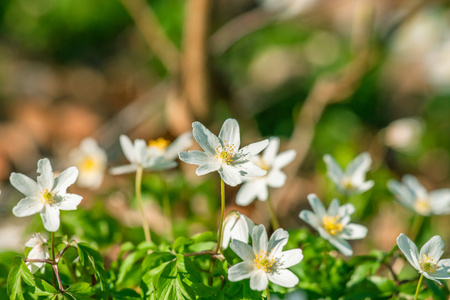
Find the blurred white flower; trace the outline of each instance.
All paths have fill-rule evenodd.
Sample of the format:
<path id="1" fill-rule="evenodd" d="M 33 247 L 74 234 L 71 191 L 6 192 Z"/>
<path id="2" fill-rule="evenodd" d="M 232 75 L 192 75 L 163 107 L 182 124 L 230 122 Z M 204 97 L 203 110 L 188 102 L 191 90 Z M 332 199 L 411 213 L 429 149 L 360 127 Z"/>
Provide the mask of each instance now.
<path id="1" fill-rule="evenodd" d="M 424 130 L 423 125 L 419 120 L 412 118 L 404 118 L 391 122 L 386 128 L 384 136 L 384 140 L 386 145 L 396 150 L 402 151 L 406 151 L 414 149 L 418 145 Z"/>
<path id="2" fill-rule="evenodd" d="M 281 299 L 288 300 L 307 300 L 307 296 L 305 292 L 302 290 L 295 290 L 291 292 L 285 294 L 283 298 L 279 298 L 281 297 L 275 294 L 273 295 L 271 295 L 271 299 L 274 300 L 283 300 Z"/>
<path id="3" fill-rule="evenodd" d="M 315 194 L 309 194 L 308 199 L 313 211 L 305 210 L 301 211 L 299 217 L 317 230 L 322 237 L 327 240 L 347 257 L 353 255 L 353 251 L 347 240 L 363 239 L 367 234 L 367 227 L 358 224 L 350 223 L 350 215 L 356 210 L 352 204 L 346 204 L 341 207 L 338 199 L 333 199 L 327 211 Z"/>
<path id="4" fill-rule="evenodd" d="M 321 0 L 260 0 L 262 8 L 270 12 L 278 15 L 282 19 L 286 19 L 291 18 L 297 15 L 309 10 Z"/>
<path id="5" fill-rule="evenodd" d="M 32 234 L 32 238 L 25 244 L 26 247 L 30 247 L 32 248 L 28 254 L 28 259 L 49 259 L 49 254 L 48 250 L 47 241 L 40 233 Z M 46 264 L 43 262 L 26 262 L 27 267 L 29 268 L 32 273 L 34 273 L 43 267 Z"/>
<path id="6" fill-rule="evenodd" d="M 263 225 L 253 227 L 252 238 L 253 247 L 239 240 L 233 240 L 231 243 L 231 248 L 243 261 L 231 267 L 228 272 L 228 279 L 233 282 L 239 281 L 245 279 L 250 278 L 250 288 L 261 292 L 267 288 L 269 280 L 276 284 L 285 287 L 293 287 L 298 284 L 299 280 L 296 275 L 286 268 L 288 268 L 299 263 L 303 258 L 302 249 L 294 249 L 282 252 L 282 249 L 288 241 L 289 236 L 288 232 L 280 228 L 273 233 L 269 241 L 267 235 L 265 228 Z"/>
<path id="7" fill-rule="evenodd" d="M 424 244 L 419 253 L 417 247 L 412 240 L 408 238 L 405 234 L 401 233 L 397 238 L 397 243 L 399 248 L 403 253 L 411 265 L 423 276 L 440 284 L 443 284 L 437 279 L 450 279 L 450 259 L 440 259 L 444 251 L 444 242 L 439 235 L 434 236 Z"/>
<path id="8" fill-rule="evenodd" d="M 45 229 L 51 232 L 57 231 L 60 226 L 60 210 L 76 210 L 78 204 L 83 200 L 81 196 L 74 194 L 70 194 L 66 192 L 67 188 L 75 182 L 78 175 L 78 171 L 76 167 L 70 167 L 64 171 L 55 178 L 52 169 L 49 159 L 45 158 L 39 160 L 37 166 L 37 172 L 41 175 L 37 177 L 37 182 L 22 174 L 18 173 L 12 173 L 10 177 L 11 184 L 18 190 L 26 196 L 13 208 L 13 214 L 18 217 L 23 217 L 32 215 L 36 213 L 40 213 Z"/>
<path id="9" fill-rule="evenodd" d="M 251 158 L 251 161 L 268 173 L 265 176 L 249 178 L 245 177 L 243 179 L 244 183 L 240 189 L 236 197 L 236 202 L 238 205 L 245 206 L 251 203 L 255 199 L 257 198 L 262 201 L 266 201 L 269 193 L 269 187 L 274 188 L 278 188 L 284 186 L 286 179 L 286 175 L 280 170 L 290 163 L 295 158 L 296 152 L 295 150 L 288 150 L 277 155 L 280 142 L 277 137 L 270 138 L 269 144 L 261 156 L 258 155 Z"/>
<path id="10" fill-rule="evenodd" d="M 374 184 L 374 180 L 365 181 L 366 174 L 370 167 L 372 161 L 370 155 L 366 152 L 359 154 L 352 162 L 351 161 L 344 172 L 331 155 L 328 154 L 324 155 L 323 159 L 327 167 L 327 175 L 334 183 L 339 191 L 347 195 L 356 194 L 360 194 L 372 188 Z"/>
<path id="11" fill-rule="evenodd" d="M 171 144 L 167 140 L 160 138 L 156 140 L 152 140 L 147 144 L 143 139 L 136 139 L 133 144 L 129 138 L 125 135 L 120 135 L 120 143 L 124 154 L 131 164 L 111 168 L 110 173 L 116 175 L 136 172 L 139 167 L 149 170 L 156 171 L 168 169 L 176 167 L 177 163 L 175 160 L 179 151 L 186 149 L 191 145 L 190 133 L 182 135 Z"/>
<path id="12" fill-rule="evenodd" d="M 450 214 L 450 189 L 440 189 L 429 192 L 420 184 L 416 177 L 409 175 L 404 175 L 401 182 L 393 179 L 389 180 L 387 185 L 389 189 L 403 205 L 420 215 L 426 216 L 433 215 Z"/>
<path id="13" fill-rule="evenodd" d="M 73 149 L 69 154 L 69 158 L 70 164 L 75 165 L 79 171 L 79 175 L 76 183 L 80 186 L 92 189 L 94 190 L 99 188 L 103 180 L 107 164 L 107 157 L 106 153 L 98 144 L 94 138 L 84 138 L 80 144 L 79 148 Z"/>
<path id="14" fill-rule="evenodd" d="M 227 217 L 224 222 L 224 229 L 222 243 L 222 248 L 224 249 L 228 248 L 228 246 L 231 240 L 239 240 L 243 242 L 248 244 L 249 236 L 252 232 L 253 228 L 255 225 L 252 220 L 251 220 L 245 215 L 235 211 L 232 211 Z"/>
<path id="15" fill-rule="evenodd" d="M 196 171 L 197 176 L 204 175 L 217 170 L 225 183 L 231 186 L 235 186 L 242 183 L 242 176 L 247 177 L 253 177 L 264 176 L 267 172 L 250 161 L 250 158 L 263 150 L 268 144 L 268 140 L 264 140 L 239 149 L 240 145 L 240 135 L 238 122 L 234 119 L 227 119 L 224 123 L 221 129 L 218 137 L 212 133 L 203 125 L 199 122 L 192 123 L 193 129 L 193 136 L 205 152 L 197 151 L 179 152 L 179 159 L 187 163 L 199 165 Z"/>

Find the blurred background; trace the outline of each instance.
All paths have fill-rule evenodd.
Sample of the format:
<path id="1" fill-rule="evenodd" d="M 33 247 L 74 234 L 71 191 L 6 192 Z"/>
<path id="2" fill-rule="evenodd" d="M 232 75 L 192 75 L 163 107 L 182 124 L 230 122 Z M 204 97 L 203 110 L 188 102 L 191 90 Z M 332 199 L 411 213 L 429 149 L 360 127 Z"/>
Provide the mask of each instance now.
<path id="1" fill-rule="evenodd" d="M 9 183 L 10 172 L 20 172 L 36 178 L 36 162 L 43 157 L 49 157 L 54 168 L 60 171 L 69 166 L 68 153 L 86 137 L 94 137 L 107 153 L 109 167 L 126 163 L 118 142 L 120 134 L 147 140 L 162 137 L 172 140 L 182 133 L 191 130 L 192 121 L 200 121 L 217 135 L 224 120 L 231 116 L 239 121 L 244 145 L 272 136 L 281 137 L 281 150 L 295 149 L 298 157 L 285 170 L 289 179 L 284 188 L 270 192 L 283 228 L 306 226 L 297 216 L 301 209 L 310 209 L 305 196 L 312 191 L 327 203 L 337 197 L 356 206 L 355 221 L 369 227 L 369 237 L 356 244 L 356 254 L 373 249 L 390 250 L 400 232 L 408 232 L 414 214 L 397 203 L 385 186 L 388 179 L 414 173 L 427 189 L 449 188 L 450 157 L 450 5 L 445 1 L 377 0 L 170 0 L 1 0 L 0 5 L 0 198 L 0 248 L 21 251 L 30 233 L 43 228 L 38 214 L 29 218 L 31 222 L 12 216 L 11 209 L 22 197 Z M 113 176 L 106 174 L 103 184 L 96 191 L 74 186 L 69 190 L 85 197 L 80 210 L 62 213 L 62 231 L 114 252 L 114 243 L 143 239 L 133 198 L 133 175 Z M 173 226 L 176 236 L 217 229 L 219 200 L 218 174 L 196 177 L 193 166 L 181 163 L 179 168 L 162 174 L 145 173 L 143 187 L 152 231 L 163 235 L 167 223 L 160 205 L 166 180 L 175 221 Z M 371 154 L 373 163 L 367 177 L 376 181 L 375 187 L 362 195 L 346 198 L 337 193 L 327 176 L 322 156 L 329 153 L 343 166 L 364 150 Z M 256 201 L 248 207 L 237 207 L 234 201 L 238 188 L 227 188 L 227 210 L 238 210 L 247 214 L 257 223 L 270 224 L 266 204 Z M 437 233 L 448 236 L 448 215 L 425 220 L 424 240 Z"/>

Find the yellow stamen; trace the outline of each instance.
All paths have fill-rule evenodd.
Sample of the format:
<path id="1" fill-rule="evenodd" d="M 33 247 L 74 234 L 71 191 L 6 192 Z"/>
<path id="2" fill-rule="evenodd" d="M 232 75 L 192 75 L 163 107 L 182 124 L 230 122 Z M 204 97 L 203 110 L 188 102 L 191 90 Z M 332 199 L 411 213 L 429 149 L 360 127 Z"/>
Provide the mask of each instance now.
<path id="1" fill-rule="evenodd" d="M 271 272 L 271 269 L 275 262 L 275 259 L 270 255 L 272 254 L 261 250 L 259 254 L 255 252 L 254 266 L 258 268 L 259 270 L 263 270 L 264 272 L 269 273 Z"/>
<path id="2" fill-rule="evenodd" d="M 89 171 L 93 169 L 95 169 L 95 160 L 90 157 L 86 157 L 81 163 L 80 165 L 80 169 L 85 171 Z"/>
<path id="3" fill-rule="evenodd" d="M 54 198 L 55 192 L 51 193 L 53 192 L 48 191 L 48 189 L 46 189 L 41 192 L 41 196 L 40 199 L 41 203 L 46 204 L 51 204 L 56 202 L 56 199 Z"/>
<path id="4" fill-rule="evenodd" d="M 350 178 L 346 176 L 344 176 L 341 181 L 341 185 L 344 189 L 348 190 L 352 190 L 354 187 L 353 182 L 352 184 L 351 178 Z"/>
<path id="5" fill-rule="evenodd" d="M 429 214 L 431 209 L 430 206 L 430 202 L 429 198 L 425 197 L 427 198 L 417 198 L 413 205 L 415 211 L 420 214 L 425 215 Z"/>
<path id="6" fill-rule="evenodd" d="M 262 169 L 266 171 L 269 171 L 270 168 L 262 158 L 260 158 L 254 163 Z"/>
<path id="7" fill-rule="evenodd" d="M 151 147 L 157 148 L 160 150 L 164 150 L 169 146 L 171 142 L 170 141 L 165 139 L 161 137 L 155 140 L 151 140 L 148 142 L 148 146 Z"/>
<path id="8" fill-rule="evenodd" d="M 216 156 L 215 154 L 216 159 L 220 160 L 225 163 L 227 164 L 231 164 L 232 163 L 234 159 L 234 155 L 236 146 L 234 145 L 232 145 L 226 144 L 226 141 L 224 141 L 225 145 L 224 147 L 220 146 L 219 145 L 216 149 Z"/>
<path id="9" fill-rule="evenodd" d="M 340 221 L 340 217 L 338 214 L 336 217 L 328 216 L 324 216 L 323 219 L 323 228 L 331 234 L 331 235 L 335 235 L 343 231 L 343 225 Z"/>
<path id="10" fill-rule="evenodd" d="M 437 264 L 431 256 L 429 252 L 428 255 L 423 254 L 421 259 L 419 261 L 420 266 L 422 270 L 428 273 L 435 273 L 438 268 Z"/>

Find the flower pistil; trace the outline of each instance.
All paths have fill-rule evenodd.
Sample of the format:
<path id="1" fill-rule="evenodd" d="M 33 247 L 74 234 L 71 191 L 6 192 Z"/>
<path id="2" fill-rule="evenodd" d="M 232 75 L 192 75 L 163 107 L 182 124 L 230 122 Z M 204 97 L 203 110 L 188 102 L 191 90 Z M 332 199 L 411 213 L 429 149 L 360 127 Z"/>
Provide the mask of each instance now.
<path id="1" fill-rule="evenodd" d="M 430 199 L 427 197 L 420 197 L 416 199 L 413 205 L 415 211 L 421 214 L 425 215 L 429 214 L 431 209 L 430 204 Z"/>
<path id="2" fill-rule="evenodd" d="M 224 141 L 225 145 L 224 147 L 220 146 L 219 145 L 216 149 L 216 153 L 215 157 L 219 160 L 226 164 L 231 164 L 234 159 L 234 155 L 236 147 L 235 145 L 231 144 L 231 145 L 226 143 L 226 141 Z"/>
<path id="3" fill-rule="evenodd" d="M 323 217 L 323 228 L 327 231 L 332 235 L 335 235 L 343 231 L 343 225 L 340 221 L 340 216 L 338 215 L 334 217 L 326 215 L 326 216 Z"/>
<path id="4" fill-rule="evenodd" d="M 420 266 L 422 270 L 428 273 L 435 273 L 438 268 L 437 264 L 434 260 L 432 256 L 428 252 L 428 256 L 424 254 L 423 253 L 422 257 L 419 262 Z"/>
<path id="5" fill-rule="evenodd" d="M 254 266 L 258 268 L 258 270 L 262 270 L 267 273 L 271 273 L 271 269 L 275 262 L 275 260 L 272 256 L 271 253 L 267 253 L 267 252 L 262 250 L 259 253 L 255 253 Z"/>
<path id="6" fill-rule="evenodd" d="M 56 192 L 52 192 L 47 189 L 44 189 L 41 193 L 40 199 L 41 203 L 46 204 L 51 204 L 56 202 L 56 200 L 54 197 Z"/>

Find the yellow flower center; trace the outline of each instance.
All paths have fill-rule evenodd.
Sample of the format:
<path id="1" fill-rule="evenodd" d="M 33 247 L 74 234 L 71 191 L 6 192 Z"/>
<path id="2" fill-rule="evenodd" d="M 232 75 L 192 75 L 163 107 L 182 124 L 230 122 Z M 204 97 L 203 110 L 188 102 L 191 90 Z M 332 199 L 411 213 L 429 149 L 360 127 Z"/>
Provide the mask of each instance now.
<path id="1" fill-rule="evenodd" d="M 158 149 L 162 151 L 163 151 L 169 146 L 171 142 L 170 141 L 165 139 L 161 137 L 155 140 L 150 140 L 148 143 L 148 147 L 153 147 Z"/>
<path id="2" fill-rule="evenodd" d="M 413 206 L 415 211 L 420 214 L 425 215 L 429 214 L 431 209 L 430 208 L 430 202 L 429 198 L 425 197 L 427 198 L 419 198 L 415 201 Z"/>
<path id="3" fill-rule="evenodd" d="M 41 192 L 41 194 L 40 199 L 41 203 L 46 204 L 51 204 L 56 202 L 55 197 L 54 199 L 55 192 L 51 193 L 53 192 L 48 191 L 48 189 L 46 189 Z"/>
<path id="4" fill-rule="evenodd" d="M 275 259 L 270 255 L 272 254 L 261 250 L 259 254 L 255 252 L 254 266 L 258 268 L 258 270 L 262 270 L 267 273 L 271 273 L 271 269 L 275 262 Z"/>
<path id="5" fill-rule="evenodd" d="M 234 159 L 234 154 L 236 146 L 227 144 L 225 140 L 224 139 L 225 147 L 219 146 L 216 148 L 216 156 L 215 154 L 216 159 L 217 159 L 227 164 L 231 164 Z"/>
<path id="6" fill-rule="evenodd" d="M 89 171 L 93 169 L 95 169 L 95 164 L 96 166 L 95 160 L 90 157 L 86 157 L 81 163 L 80 165 L 80 169 L 84 171 Z"/>
<path id="7" fill-rule="evenodd" d="M 430 256 L 430 254 L 429 252 L 427 257 L 424 253 L 419 261 L 420 266 L 422 270 L 428 273 L 435 273 L 438 268 L 437 263 L 433 261 L 435 260 Z"/>
<path id="8" fill-rule="evenodd" d="M 260 158 L 254 163 L 262 169 L 266 171 L 269 171 L 270 168 L 262 158 Z"/>
<path id="9" fill-rule="evenodd" d="M 341 185 L 344 189 L 348 190 L 352 190 L 354 187 L 353 182 L 352 184 L 351 178 L 350 178 L 346 176 L 344 176 L 341 181 Z"/>
<path id="10" fill-rule="evenodd" d="M 336 217 L 328 216 L 324 216 L 323 219 L 323 228 L 331 234 L 331 235 L 335 235 L 343 231 L 343 225 L 340 221 L 340 217 L 338 214 Z"/>

